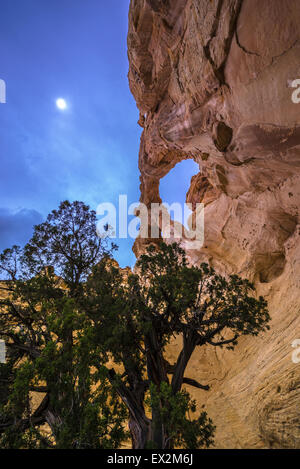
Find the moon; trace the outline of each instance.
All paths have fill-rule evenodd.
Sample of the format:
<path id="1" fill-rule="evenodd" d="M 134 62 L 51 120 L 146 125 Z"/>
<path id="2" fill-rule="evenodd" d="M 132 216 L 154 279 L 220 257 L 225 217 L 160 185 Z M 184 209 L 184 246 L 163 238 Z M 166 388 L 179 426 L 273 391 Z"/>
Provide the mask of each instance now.
<path id="1" fill-rule="evenodd" d="M 62 98 L 58 98 L 56 101 L 56 105 L 59 110 L 63 110 L 67 109 L 67 102 Z"/>

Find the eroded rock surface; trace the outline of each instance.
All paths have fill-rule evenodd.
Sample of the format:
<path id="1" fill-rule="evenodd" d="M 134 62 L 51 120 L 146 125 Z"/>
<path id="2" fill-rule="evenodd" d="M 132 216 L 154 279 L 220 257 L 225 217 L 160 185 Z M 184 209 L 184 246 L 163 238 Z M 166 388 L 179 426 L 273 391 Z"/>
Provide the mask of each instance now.
<path id="1" fill-rule="evenodd" d="M 209 261 L 221 272 L 241 274 L 255 281 L 259 292 L 269 299 L 272 321 L 270 332 L 259 338 L 244 338 L 234 352 L 207 349 L 194 355 L 190 370 L 200 380 L 211 385 L 211 392 L 199 391 L 196 395 L 200 405 L 204 405 L 217 426 L 216 446 L 221 448 L 300 447 L 300 364 L 293 364 L 291 343 L 300 336 L 299 288 L 300 232 L 299 222 L 300 180 L 300 105 L 292 102 L 292 82 L 300 76 L 300 0 L 132 0 L 129 15 L 128 49 L 130 65 L 129 77 L 130 87 L 140 111 L 140 125 L 144 126 L 139 157 L 141 176 L 141 201 L 147 204 L 160 201 L 159 182 L 180 160 L 192 158 L 199 163 L 200 171 L 192 180 L 186 201 L 193 203 L 203 202 L 205 206 L 205 244 L 201 250 L 189 252 L 191 262 Z M 143 240 L 138 240 L 135 247 L 137 256 L 144 247 Z"/>

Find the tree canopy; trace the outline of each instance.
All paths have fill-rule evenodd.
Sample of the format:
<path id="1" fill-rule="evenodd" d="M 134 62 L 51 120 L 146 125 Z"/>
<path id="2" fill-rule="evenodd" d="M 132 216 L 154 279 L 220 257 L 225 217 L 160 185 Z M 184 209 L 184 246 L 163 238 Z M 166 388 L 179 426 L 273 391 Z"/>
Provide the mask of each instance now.
<path id="1" fill-rule="evenodd" d="M 268 328 L 269 316 L 266 302 L 263 297 L 256 298 L 253 284 L 235 275 L 224 278 L 207 264 L 196 266 L 190 265 L 185 252 L 178 244 L 160 244 L 159 248 L 151 245 L 137 262 L 134 272 L 120 269 L 113 259 L 114 248 L 96 235 L 96 214 L 81 202 L 65 202 L 48 216 L 46 222 L 35 227 L 34 235 L 24 249 L 16 247 L 4 251 L 0 258 L 0 269 L 8 279 L 0 285 L 5 297 L 0 302 L 0 338 L 5 339 L 8 349 L 8 361 L 0 367 L 0 447 L 101 448 L 116 448 L 121 446 L 128 436 L 126 429 L 128 425 L 133 448 L 189 448 L 208 447 L 213 444 L 214 425 L 205 412 L 196 413 L 196 404 L 187 391 L 185 384 L 208 392 L 208 385 L 199 382 L 197 376 L 186 376 L 186 368 L 195 348 L 206 346 L 234 348 L 242 335 L 257 335 Z M 174 363 L 169 363 L 166 358 L 167 346 L 173 338 L 182 343 Z M 40 397 L 37 404 L 33 403 L 33 394 Z"/>
<path id="2" fill-rule="evenodd" d="M 134 448 L 144 448 L 146 444 L 161 448 L 169 448 L 179 443 L 187 447 L 210 446 L 214 427 L 204 411 L 197 420 L 187 419 L 188 409 L 195 410 L 195 405 L 182 385 L 187 384 L 207 392 L 208 386 L 197 381 L 196 377 L 185 376 L 187 365 L 196 347 L 208 345 L 233 349 L 242 335 L 257 335 L 268 328 L 269 315 L 266 302 L 262 297 L 255 299 L 254 286 L 246 279 L 233 275 L 226 279 L 206 264 L 199 266 L 189 266 L 185 251 L 177 244 L 161 243 L 159 251 L 152 244 L 136 263 L 136 273 L 124 277 L 118 268 L 105 262 L 98 265 L 87 283 L 88 298 L 92 299 L 94 314 L 101 315 L 99 337 L 105 331 L 101 341 L 110 350 L 114 363 L 122 365 L 123 373 L 115 373 L 112 368 L 109 375 L 123 401 L 128 408 L 130 416 L 129 422 Z M 166 358 L 167 347 L 173 337 L 182 340 L 181 348 L 174 363 L 169 363 Z M 147 415 L 145 401 L 151 404 L 151 420 Z M 165 422 L 164 416 L 176 415 L 177 425 L 168 417 Z M 103 303 L 104 291 L 107 297 Z"/>
<path id="3" fill-rule="evenodd" d="M 81 202 L 63 202 L 57 211 L 53 211 L 45 222 L 35 227 L 33 237 L 23 249 L 15 246 L 4 251 L 0 258 L 0 271 L 5 274 L 7 281 L 0 284 L 2 298 L 0 302 L 0 337 L 5 340 L 8 350 L 7 364 L 0 366 L 0 446 L 6 448 L 117 448 L 126 437 L 124 426 L 126 411 L 124 406 L 115 396 L 115 392 L 110 384 L 101 354 L 90 339 L 93 334 L 93 323 L 83 309 L 84 284 L 94 265 L 112 252 L 96 234 L 96 214 Z"/>

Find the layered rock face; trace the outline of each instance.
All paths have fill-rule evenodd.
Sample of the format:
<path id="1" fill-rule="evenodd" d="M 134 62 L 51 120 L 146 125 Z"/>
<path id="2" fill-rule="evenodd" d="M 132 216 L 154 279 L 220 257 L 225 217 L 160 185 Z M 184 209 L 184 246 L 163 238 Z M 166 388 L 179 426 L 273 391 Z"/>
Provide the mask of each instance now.
<path id="1" fill-rule="evenodd" d="M 300 337 L 299 278 L 300 248 L 299 238 L 300 164 L 300 105 L 292 101 L 293 81 L 300 77 L 300 0 L 132 0 L 130 4 L 128 46 L 130 66 L 129 77 L 130 87 L 140 111 L 140 123 L 144 128 L 140 146 L 139 164 L 141 175 L 141 201 L 147 204 L 160 201 L 159 182 L 180 160 L 192 158 L 199 164 L 199 174 L 192 179 L 187 201 L 192 203 L 203 202 L 205 206 L 205 241 L 202 249 L 187 252 L 192 263 L 208 261 L 221 273 L 236 273 L 255 281 L 258 292 L 268 298 L 272 320 L 270 332 L 258 338 L 243 338 L 234 352 L 208 348 L 195 353 L 190 364 L 190 374 L 211 387 L 211 391 L 194 393 L 200 407 L 204 405 L 217 427 L 216 448 L 259 448 L 263 447 L 300 448 L 300 363 L 293 363 L 291 342 Z M 135 251 L 138 256 L 145 244 L 141 239 L 136 242 Z"/>

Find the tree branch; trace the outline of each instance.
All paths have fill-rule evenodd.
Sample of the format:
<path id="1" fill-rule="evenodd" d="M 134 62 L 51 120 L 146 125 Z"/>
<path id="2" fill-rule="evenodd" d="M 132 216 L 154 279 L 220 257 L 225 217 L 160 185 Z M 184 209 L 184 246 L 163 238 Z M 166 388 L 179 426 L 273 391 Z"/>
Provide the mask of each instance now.
<path id="1" fill-rule="evenodd" d="M 12 426 L 16 426 L 20 431 L 24 431 L 32 426 L 41 425 L 46 423 L 46 413 L 49 403 L 49 397 L 50 396 L 46 395 L 39 406 L 30 418 L 24 419 L 17 421 L 15 419 L 11 419 L 10 421 L 0 424 L 0 433 L 3 433 L 8 428 Z"/>
<path id="2" fill-rule="evenodd" d="M 32 347 L 27 346 L 22 344 L 15 343 L 11 344 L 7 343 L 6 345 L 8 348 L 12 348 L 23 351 L 28 354 L 31 358 L 37 358 L 40 356 L 40 352 Z M 6 334 L 4 335 L 9 335 L 7 334 Z"/>
<path id="3" fill-rule="evenodd" d="M 216 346 L 219 346 L 229 344 L 235 342 L 239 336 L 237 333 L 233 338 L 230 339 L 217 342 L 214 342 L 210 340 L 206 341 L 211 345 Z"/>
<path id="4" fill-rule="evenodd" d="M 208 391 L 210 389 L 209 385 L 202 385 L 196 381 L 196 380 L 184 377 L 183 379 L 183 383 L 186 384 L 190 385 L 197 388 Z"/>
<path id="5" fill-rule="evenodd" d="M 49 391 L 47 387 L 48 386 L 32 386 L 31 388 L 30 386 L 30 391 L 40 393 L 47 393 Z"/>

